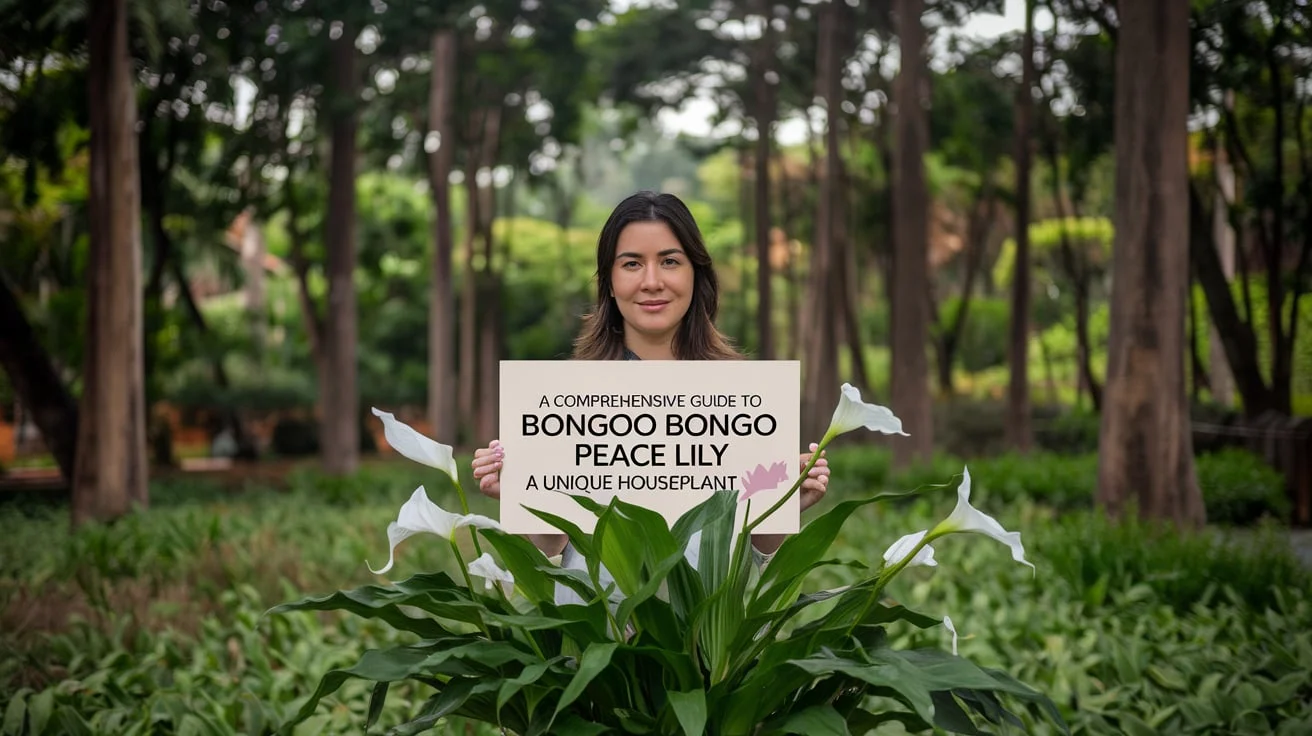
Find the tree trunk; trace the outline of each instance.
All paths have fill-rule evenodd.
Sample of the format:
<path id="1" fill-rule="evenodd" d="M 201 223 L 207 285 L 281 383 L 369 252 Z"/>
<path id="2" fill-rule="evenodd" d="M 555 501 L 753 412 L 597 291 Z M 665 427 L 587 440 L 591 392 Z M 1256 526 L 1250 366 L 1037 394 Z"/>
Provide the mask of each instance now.
<path id="1" fill-rule="evenodd" d="M 0 277 L 0 363 L 14 388 L 21 405 L 31 412 L 33 421 L 41 433 L 46 446 L 52 454 L 64 478 L 71 481 L 74 476 L 78 431 L 78 417 L 77 404 L 60 378 L 47 352 L 38 339 L 24 313 L 17 297 L 4 279 Z"/>
<path id="2" fill-rule="evenodd" d="M 1022 68 L 1022 84 L 1017 93 L 1015 144 L 1016 188 L 1015 257 L 1013 270 L 1008 350 L 1009 376 L 1006 427 L 1008 444 L 1016 451 L 1024 453 L 1032 449 L 1033 439 L 1030 417 L 1030 391 L 1028 371 L 1028 347 L 1031 294 L 1029 227 L 1030 221 L 1031 135 L 1033 107 L 1032 93 L 1034 82 L 1033 48 L 1034 42 L 1033 19 L 1033 0 L 1025 0 L 1025 26 L 1021 58 Z"/>
<path id="3" fill-rule="evenodd" d="M 326 219 L 325 243 L 327 248 L 328 308 L 324 326 L 325 384 L 320 386 L 323 410 L 321 438 L 322 461 L 326 472 L 339 475 L 354 472 L 358 465 L 360 424 L 358 415 L 356 299 L 353 278 L 356 261 L 355 229 L 356 225 L 355 166 L 357 129 L 355 32 L 348 23 L 339 38 L 332 42 L 331 151 L 329 204 Z"/>
<path id="4" fill-rule="evenodd" d="M 753 45 L 755 71 L 752 84 L 756 122 L 757 140 L 755 144 L 754 229 L 756 244 L 757 280 L 757 358 L 764 360 L 773 360 L 776 354 L 773 317 L 772 272 L 770 258 L 770 167 L 775 103 L 772 84 L 768 77 L 774 74 L 772 60 L 775 52 L 772 45 L 768 3 L 764 0 L 754 0 L 751 11 L 763 18 L 761 38 Z"/>
<path id="5" fill-rule="evenodd" d="M 834 241 L 840 253 L 838 257 L 842 267 L 833 270 L 834 292 L 840 295 L 842 314 L 843 333 L 848 348 L 853 379 L 864 387 L 863 394 L 870 401 L 876 400 L 872 378 L 865 359 L 858 308 L 860 300 L 857 277 L 859 270 L 856 248 L 852 238 L 852 231 L 848 224 L 850 207 L 848 197 L 844 195 L 837 198 L 834 225 Z M 850 178 L 840 157 L 838 174 L 840 191 L 846 193 L 851 192 Z"/>
<path id="6" fill-rule="evenodd" d="M 318 389 L 316 393 L 316 410 L 320 417 L 325 416 L 325 399 L 329 383 L 326 367 L 324 327 L 309 286 L 309 264 L 305 254 L 306 233 L 298 225 L 300 211 L 294 181 L 295 172 L 289 172 L 285 184 L 285 197 L 288 214 L 289 257 L 297 282 L 297 295 L 303 329 L 306 334 Z"/>
<path id="7" fill-rule="evenodd" d="M 429 130 L 439 134 L 438 150 L 428 154 L 430 188 L 435 214 L 433 229 L 434 252 L 429 317 L 429 378 L 428 413 L 434 439 L 442 444 L 455 445 L 458 433 L 458 417 L 456 403 L 456 368 L 453 354 L 455 346 L 455 302 L 453 278 L 453 233 L 450 194 L 450 176 L 453 166 L 456 138 L 452 116 L 453 95 L 456 78 L 456 41 L 454 29 L 443 29 L 434 34 L 432 41 L 432 72 L 429 97 Z"/>
<path id="8" fill-rule="evenodd" d="M 959 304 L 950 324 L 945 327 L 941 326 L 939 339 L 935 341 L 939 386 L 943 395 L 950 396 L 954 393 L 952 368 L 955 361 L 955 354 L 963 335 L 973 295 L 974 285 L 982 266 L 988 243 L 988 237 L 994 222 L 997 199 L 994 193 L 994 184 L 990 174 L 986 173 L 983 187 L 969 219 L 965 254 L 965 269 Z M 934 323 L 939 324 L 939 319 L 935 316 Z"/>
<path id="9" fill-rule="evenodd" d="M 1116 46 L 1115 138 L 1116 146 L 1113 288 L 1105 405 L 1101 416 L 1097 501 L 1113 517 L 1123 516 L 1134 505 L 1141 517 L 1170 520 L 1183 527 L 1201 527 L 1206 517 L 1196 475 L 1184 376 L 1185 303 L 1190 229 L 1188 163 L 1189 4 L 1184 0 L 1143 0 L 1121 5 L 1120 37 Z"/>
<path id="10" fill-rule="evenodd" d="M 87 343 L 72 489 L 72 524 L 111 519 L 148 504 L 143 355 L 139 167 L 135 130 L 136 106 L 127 41 L 127 8 L 125 0 L 105 0 L 91 5 L 89 21 L 89 99 L 91 140 L 88 213 L 90 236 Z"/>
<path id="11" fill-rule="evenodd" d="M 1222 273 L 1228 283 L 1234 276 L 1235 231 L 1230 227 L 1228 213 L 1228 202 L 1233 200 L 1235 193 L 1234 171 L 1222 145 L 1214 146 L 1216 176 L 1218 189 L 1214 201 L 1212 229 Z M 1234 406 L 1235 383 L 1224 349 L 1218 327 L 1214 321 L 1209 320 L 1209 391 L 1214 402 L 1228 408 Z"/>
<path id="12" fill-rule="evenodd" d="M 1241 317 L 1231 291 L 1198 192 L 1190 185 L 1189 190 L 1190 242 L 1189 259 L 1196 278 L 1205 295 L 1209 315 L 1216 328 L 1226 359 L 1242 402 L 1245 415 L 1251 417 L 1275 408 L 1274 397 L 1262 374 L 1259 359 L 1256 336 L 1251 319 Z"/>
<path id="13" fill-rule="evenodd" d="M 484 255 L 481 272 L 478 282 L 480 310 L 478 321 L 479 357 L 478 364 L 478 404 L 475 414 L 475 434 L 480 443 L 487 441 L 496 433 L 499 420 L 499 366 L 501 339 L 500 290 L 500 275 L 496 268 L 494 230 L 497 211 L 497 191 L 493 180 L 484 190 L 480 213 L 479 229 Z M 485 121 L 481 142 L 481 158 L 483 167 L 492 173 L 498 161 L 501 133 L 502 107 L 492 107 Z"/>
<path id="14" fill-rule="evenodd" d="M 820 32 L 822 41 L 817 65 L 816 86 L 826 104 L 826 165 L 821 179 L 817 206 L 814 251 L 809 265 L 810 271 L 807 316 L 803 323 L 809 325 L 805 349 L 802 421 L 803 442 L 818 442 L 827 428 L 839 390 L 835 321 L 842 316 L 832 309 L 834 296 L 831 291 L 834 256 L 833 231 L 838 152 L 836 146 L 840 112 L 837 48 L 839 3 L 826 3 L 820 7 Z"/>
<path id="15" fill-rule="evenodd" d="M 471 145 L 466 153 L 465 177 L 464 182 L 466 197 L 466 220 L 463 252 L 464 258 L 461 293 L 458 362 L 458 398 L 459 424 L 472 438 L 474 429 L 476 404 L 478 393 L 477 369 L 478 329 L 478 277 L 475 265 L 477 241 L 481 219 L 481 193 L 477 178 L 479 167 L 478 147 Z"/>
<path id="16" fill-rule="evenodd" d="M 1063 197 L 1055 132 L 1047 144 L 1047 157 L 1053 173 L 1051 186 L 1058 219 L 1061 224 L 1059 250 L 1062 267 L 1072 284 L 1074 294 L 1077 344 L 1077 367 L 1080 385 L 1088 390 L 1093 410 L 1098 413 L 1101 409 L 1102 389 L 1092 370 L 1092 350 L 1089 331 L 1089 275 L 1086 260 L 1077 258 L 1066 227 L 1067 214 Z"/>
<path id="17" fill-rule="evenodd" d="M 928 331 L 928 268 L 927 241 L 928 193 L 923 159 L 928 146 L 927 113 L 921 101 L 927 65 L 923 57 L 925 35 L 922 23 L 923 0 L 896 0 L 897 29 L 901 51 L 900 69 L 894 87 L 895 112 L 893 186 L 894 235 L 893 244 L 893 276 L 891 292 L 891 407 L 910 436 L 892 443 L 894 468 L 903 468 L 917 461 L 928 461 L 933 451 L 932 405 L 930 395 L 927 351 Z"/>

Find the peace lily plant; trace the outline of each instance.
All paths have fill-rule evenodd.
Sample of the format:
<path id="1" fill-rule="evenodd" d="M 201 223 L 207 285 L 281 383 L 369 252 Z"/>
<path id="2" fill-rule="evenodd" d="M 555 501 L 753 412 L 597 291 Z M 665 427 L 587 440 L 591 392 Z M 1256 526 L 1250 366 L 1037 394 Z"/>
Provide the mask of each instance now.
<path id="1" fill-rule="evenodd" d="M 1008 545 L 1015 560 L 1029 567 L 1019 535 L 970 504 L 970 475 L 964 471 L 956 506 L 941 523 L 894 540 L 875 569 L 860 561 L 826 559 L 826 553 L 851 515 L 862 506 L 915 491 L 893 491 L 837 504 L 788 538 L 769 561 L 758 568 L 748 547 L 752 531 L 796 492 L 825 447 L 840 435 L 860 429 L 903 436 L 901 421 L 887 408 L 862 401 L 858 389 L 844 384 L 827 433 L 786 495 L 755 520 L 735 527 L 736 504 L 752 504 L 750 493 L 718 492 L 669 526 L 657 512 L 615 500 L 605 506 L 583 496 L 574 499 L 598 518 L 591 535 L 555 514 L 532 511 L 564 533 L 587 562 L 586 572 L 561 568 L 525 539 L 506 532 L 491 518 L 470 513 L 451 450 L 376 408 L 389 444 L 403 456 L 438 470 L 455 484 L 462 508 L 459 514 L 434 505 L 421 485 L 388 526 L 389 556 L 379 575 L 393 568 L 395 548 L 413 535 L 429 533 L 447 541 L 462 576 L 459 581 L 442 572 L 422 572 L 400 582 L 367 586 L 278 606 L 271 611 L 340 610 L 381 621 L 416 638 L 411 644 L 366 652 L 355 666 L 328 672 L 284 731 L 312 715 L 322 699 L 353 677 L 375 682 L 365 729 L 374 725 L 393 682 L 415 680 L 433 688 L 433 694 L 399 733 L 418 733 L 452 715 L 487 722 L 513 734 L 754 734 L 864 733 L 884 723 L 898 722 L 908 729 L 976 733 L 972 717 L 1020 724 L 1003 700 L 1035 705 L 1065 731 L 1065 724 L 1050 700 L 999 670 L 980 667 L 956 654 L 957 631 L 949 615 L 933 618 L 887 600 L 881 595 L 891 580 L 909 566 L 937 566 L 931 542 L 950 534 L 976 533 Z M 935 649 L 894 650 L 885 633 L 890 626 L 943 627 L 952 637 L 952 653 Z M 841 565 L 869 572 L 852 584 L 829 590 L 803 591 L 812 570 Z M 467 562 L 456 540 L 461 528 L 471 536 L 476 558 Z M 557 584 L 581 596 L 583 604 L 556 604 Z M 697 568 L 684 554 L 698 544 Z M 602 567 L 615 582 L 602 586 Z"/>

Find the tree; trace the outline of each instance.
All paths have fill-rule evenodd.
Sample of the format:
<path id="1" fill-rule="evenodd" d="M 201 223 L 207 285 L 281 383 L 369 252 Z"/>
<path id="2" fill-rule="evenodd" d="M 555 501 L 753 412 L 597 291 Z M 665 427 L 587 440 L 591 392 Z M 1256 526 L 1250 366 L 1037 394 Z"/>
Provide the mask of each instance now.
<path id="1" fill-rule="evenodd" d="M 1183 365 L 1186 288 L 1188 284 L 1189 215 L 1188 140 L 1189 10 L 1187 0 L 1147 0 L 1122 4 L 1116 53 L 1115 132 L 1116 167 L 1112 296 L 1107 377 L 1099 438 L 1098 501 L 1113 517 L 1122 515 L 1132 503 L 1143 517 L 1168 519 L 1188 528 L 1202 525 L 1205 515 L 1195 470 Z"/>
<path id="2" fill-rule="evenodd" d="M 896 107 L 894 123 L 893 183 L 894 238 L 893 245 L 893 279 L 891 291 L 891 408 L 902 419 L 910 438 L 894 444 L 894 466 L 906 466 L 916 459 L 929 459 L 933 449 L 932 408 L 927 354 L 928 322 L 927 194 L 924 160 L 928 138 L 926 113 L 921 101 L 926 68 L 923 54 L 925 34 L 921 19 L 923 0 L 898 0 L 895 6 L 901 57 L 894 93 Z"/>
<path id="3" fill-rule="evenodd" d="M 1023 453 L 1029 450 L 1033 442 L 1030 413 L 1028 358 L 1031 294 L 1029 226 L 1031 199 L 1031 141 L 1033 112 L 1034 66 L 1033 57 L 1034 35 L 1033 26 L 1034 0 L 1025 0 L 1025 24 L 1021 55 L 1022 81 L 1016 95 L 1016 162 L 1015 221 L 1016 243 L 1012 285 L 1008 353 L 1009 375 L 1006 427 L 1008 443 L 1012 448 Z"/>
<path id="4" fill-rule="evenodd" d="M 78 428 L 77 455 L 72 486 L 72 522 L 76 525 L 93 520 L 107 520 L 127 513 L 134 504 L 143 506 L 148 503 L 142 319 L 139 168 L 135 135 L 136 103 L 128 48 L 126 0 L 105 0 L 92 4 L 89 17 L 89 104 L 91 133 L 89 199 L 90 247 L 88 305 L 88 336 Z"/>
<path id="5" fill-rule="evenodd" d="M 341 27 L 330 41 L 331 81 L 329 100 L 330 152 L 329 195 L 324 238 L 327 252 L 328 308 L 324 328 L 324 385 L 319 386 L 323 406 L 321 451 L 324 470 L 333 474 L 353 473 L 358 464 L 360 431 L 357 378 L 357 317 L 354 278 L 356 263 L 356 183 L 355 166 L 358 117 L 356 98 L 359 82 L 356 67 L 356 29 L 353 23 L 340 21 Z"/>
<path id="6" fill-rule="evenodd" d="M 428 155 L 430 191 L 435 213 L 433 228 L 434 253 L 429 318 L 429 382 L 428 413 L 435 440 L 453 446 L 457 438 L 456 370 L 453 352 L 455 341 L 455 300 L 452 259 L 454 248 L 449 179 L 453 168 L 456 139 L 452 118 L 456 69 L 456 31 L 452 28 L 441 28 L 432 35 L 431 75 L 428 122 L 429 132 L 437 134 L 437 146 Z"/>

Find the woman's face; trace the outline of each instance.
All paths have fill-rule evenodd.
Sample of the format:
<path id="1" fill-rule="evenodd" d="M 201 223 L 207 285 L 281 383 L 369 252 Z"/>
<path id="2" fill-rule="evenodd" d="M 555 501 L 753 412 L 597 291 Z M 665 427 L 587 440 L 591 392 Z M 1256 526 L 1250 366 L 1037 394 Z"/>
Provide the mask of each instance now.
<path id="1" fill-rule="evenodd" d="M 647 340 L 672 340 L 679 324 L 689 310 L 695 282 L 694 267 L 671 229 L 663 221 L 632 223 L 625 227 L 618 238 L 615 259 L 610 273 L 612 293 L 626 326 L 626 331 L 638 332 Z"/>

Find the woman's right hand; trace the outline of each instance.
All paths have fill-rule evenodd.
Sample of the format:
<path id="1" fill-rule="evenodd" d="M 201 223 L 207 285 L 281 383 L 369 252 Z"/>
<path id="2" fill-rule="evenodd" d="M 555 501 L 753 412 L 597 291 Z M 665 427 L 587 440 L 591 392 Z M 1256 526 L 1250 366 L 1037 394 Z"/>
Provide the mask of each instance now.
<path id="1" fill-rule="evenodd" d="M 499 474 L 503 464 L 504 450 L 499 440 L 493 440 L 488 447 L 477 449 L 474 454 L 474 458 L 471 464 L 474 478 L 478 480 L 480 491 L 491 498 L 499 499 L 500 493 Z"/>

